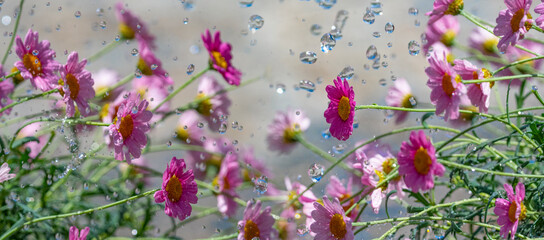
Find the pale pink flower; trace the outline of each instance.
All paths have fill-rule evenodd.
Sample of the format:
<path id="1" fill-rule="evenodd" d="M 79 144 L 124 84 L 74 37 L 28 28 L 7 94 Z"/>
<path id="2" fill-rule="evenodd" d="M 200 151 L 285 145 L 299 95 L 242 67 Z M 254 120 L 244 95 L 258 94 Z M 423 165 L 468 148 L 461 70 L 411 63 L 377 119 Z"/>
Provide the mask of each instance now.
<path id="1" fill-rule="evenodd" d="M 229 116 L 229 109 L 231 102 L 226 93 L 215 95 L 224 89 L 222 85 L 220 85 L 214 77 L 210 75 L 205 75 L 200 78 L 200 82 L 198 88 L 198 94 L 196 98 L 197 100 L 202 99 L 206 99 L 199 103 L 196 109 L 204 118 L 208 123 L 209 128 L 213 131 L 218 131 L 223 121 L 224 116 Z"/>
<path id="2" fill-rule="evenodd" d="M 60 66 L 59 71 L 61 78 L 59 81 L 59 92 L 66 104 L 66 113 L 68 117 L 73 117 L 76 111 L 74 104 L 75 102 L 82 116 L 89 116 L 91 112 L 88 102 L 95 96 L 95 92 L 93 88 L 94 82 L 90 72 L 84 69 L 87 62 L 86 58 L 79 62 L 77 52 L 72 52 L 68 57 L 66 65 Z"/>
<path id="3" fill-rule="evenodd" d="M 276 231 L 272 228 L 275 222 L 274 218 L 271 215 L 271 206 L 266 207 L 261 213 L 261 201 L 257 201 L 255 205 L 253 205 L 252 201 L 248 201 L 246 209 L 244 210 L 244 214 L 243 219 L 238 222 L 238 227 L 239 231 L 238 240 L 243 240 L 252 239 L 256 238 L 264 240 L 268 240 L 272 239 L 272 233 Z"/>
<path id="4" fill-rule="evenodd" d="M 344 211 L 346 211 L 356 203 L 360 198 L 360 196 L 356 196 L 351 198 L 353 194 L 352 183 L 353 182 L 351 178 L 347 180 L 347 187 L 344 187 L 344 184 L 335 176 L 331 176 L 328 184 L 326 188 L 326 193 L 333 198 L 338 198 L 340 202 L 341 202 L 350 198 L 352 199 L 342 204 Z M 350 212 L 349 216 L 355 218 L 358 213 L 357 207 Z"/>
<path id="5" fill-rule="evenodd" d="M 426 36 L 426 42 L 423 48 L 426 53 L 427 53 L 430 47 L 437 42 L 442 42 L 445 46 L 450 47 L 454 44 L 455 38 L 460 30 L 460 26 L 456 16 L 447 15 L 441 18 L 435 22 L 427 26 L 425 34 Z"/>
<path id="6" fill-rule="evenodd" d="M 505 0 L 505 3 L 508 9 L 501 10 L 496 20 L 497 24 L 492 32 L 497 36 L 502 36 L 498 43 L 498 48 L 501 52 L 505 52 L 509 45 L 514 46 L 519 40 L 523 39 L 525 34 L 529 31 L 534 22 L 529 12 L 533 0 Z"/>
<path id="7" fill-rule="evenodd" d="M 295 138 L 296 134 L 298 134 L 307 130 L 310 124 L 310 119 L 306 117 L 304 113 L 300 110 L 293 110 L 289 109 L 285 112 L 278 111 L 275 116 L 273 122 L 269 125 L 267 131 L 268 133 L 267 138 L 268 148 L 273 151 L 277 151 L 281 154 L 286 154 L 291 152 L 296 145 L 297 140 Z"/>
<path id="8" fill-rule="evenodd" d="M 85 228 L 81 230 L 81 233 L 78 228 L 74 226 L 71 226 L 69 232 L 69 240 L 86 240 L 88 235 L 90 231 L 90 229 L 89 227 L 85 227 Z"/>
<path id="9" fill-rule="evenodd" d="M 494 82 L 483 82 L 479 83 L 471 84 L 468 86 L 467 95 L 471 102 L 473 106 L 479 107 L 479 112 L 487 113 L 490 104 L 489 100 L 491 92 L 491 88 Z M 453 68 L 462 78 L 464 80 L 473 80 L 489 78 L 491 77 L 491 73 L 485 68 L 479 69 L 474 65 L 466 60 L 462 60 L 458 59 L 454 61 L 455 64 Z"/>
<path id="10" fill-rule="evenodd" d="M 9 180 L 15 177 L 16 175 L 17 174 L 13 174 L 9 173 L 11 169 L 7 163 L 3 163 L 0 167 L 0 183 L 4 182 L 5 181 Z"/>
<path id="11" fill-rule="evenodd" d="M 388 94 L 385 99 L 388 106 L 397 107 L 410 108 L 414 108 L 417 104 L 416 100 L 412 94 L 410 86 L 407 81 L 403 78 L 399 78 L 395 81 L 393 86 L 389 88 Z M 396 116 L 395 123 L 399 124 L 405 121 L 407 117 L 409 112 L 405 111 L 395 111 L 394 113 Z"/>
<path id="12" fill-rule="evenodd" d="M 230 153 L 225 156 L 222 163 L 218 174 L 213 181 L 214 186 L 218 187 L 219 195 L 217 195 L 217 203 L 219 211 L 225 216 L 229 217 L 233 216 L 236 212 L 238 205 L 233 198 L 238 197 L 236 189 L 242 183 L 242 179 L 240 177 L 240 170 L 239 165 L 236 154 Z"/>
<path id="13" fill-rule="evenodd" d="M 433 4 L 433 10 L 425 14 L 430 16 L 430 18 L 428 24 L 432 24 L 443 17 L 445 15 L 458 15 L 463 9 L 464 5 L 463 0 L 435 0 Z"/>
<path id="14" fill-rule="evenodd" d="M 136 38 L 140 42 L 142 42 L 154 49 L 156 48 L 154 41 L 154 37 L 148 32 L 147 27 L 140 19 L 127 9 L 124 7 L 122 2 L 115 3 L 115 11 L 117 18 L 121 23 L 119 25 L 119 33 L 123 39 L 132 39 Z"/>
<path id="15" fill-rule="evenodd" d="M 316 234 L 314 239 L 323 240 L 354 240 L 354 234 L 352 228 L 352 219 L 346 216 L 344 210 L 340 204 L 339 200 L 335 197 L 331 203 L 327 196 L 323 196 L 323 205 L 317 202 L 314 202 L 315 210 L 311 212 L 312 217 L 316 221 L 310 225 L 310 230 Z"/>

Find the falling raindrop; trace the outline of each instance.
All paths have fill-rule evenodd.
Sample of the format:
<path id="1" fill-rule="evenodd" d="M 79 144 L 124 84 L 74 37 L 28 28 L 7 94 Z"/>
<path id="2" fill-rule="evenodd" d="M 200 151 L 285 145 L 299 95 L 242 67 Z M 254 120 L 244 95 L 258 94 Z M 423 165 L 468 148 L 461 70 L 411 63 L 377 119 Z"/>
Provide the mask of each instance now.
<path id="1" fill-rule="evenodd" d="M 321 134 L 324 139 L 327 139 L 331 138 L 331 135 L 328 129 L 326 129 L 322 131 Z"/>
<path id="2" fill-rule="evenodd" d="M 336 44 L 336 41 L 334 37 L 329 33 L 326 33 L 322 36 L 321 41 L 321 50 L 326 53 L 333 49 Z"/>
<path id="3" fill-rule="evenodd" d="M 324 173 L 324 168 L 322 165 L 315 163 L 309 167 L 308 174 L 312 181 L 315 182 L 319 182 L 321 179 Z"/>
<path id="4" fill-rule="evenodd" d="M 7 16 L 3 16 L 1 20 L 3 25 L 7 26 L 8 25 L 11 23 L 11 17 L 6 15 Z"/>
<path id="5" fill-rule="evenodd" d="M 259 178 L 255 179 L 253 179 L 254 187 L 254 191 L 258 193 L 260 195 L 266 193 L 267 191 L 268 180 L 266 176 L 260 176 Z"/>
<path id="6" fill-rule="evenodd" d="M 276 85 L 276 92 L 279 94 L 283 94 L 285 92 L 286 88 L 287 87 L 283 84 L 279 83 L 277 84 Z"/>
<path id="7" fill-rule="evenodd" d="M 243 7 L 251 7 L 253 4 L 254 0 L 242 0 L 240 1 L 239 2 L 240 6 Z"/>
<path id="8" fill-rule="evenodd" d="M 415 16 L 417 16 L 419 11 L 418 10 L 417 8 L 411 7 L 410 7 L 408 11 L 409 14 Z"/>
<path id="9" fill-rule="evenodd" d="M 186 16 L 183 20 L 183 22 L 185 25 L 188 24 L 189 20 Z"/>
<path id="10" fill-rule="evenodd" d="M 373 37 L 377 38 L 381 37 L 381 33 L 377 32 L 373 32 Z"/>
<path id="11" fill-rule="evenodd" d="M 379 80 L 379 84 L 382 86 L 386 86 L 386 79 L 383 78 Z"/>
<path id="12" fill-rule="evenodd" d="M 394 23 L 388 22 L 387 22 L 385 26 L 385 32 L 389 33 L 393 33 L 393 32 L 395 28 L 393 24 Z"/>
<path id="13" fill-rule="evenodd" d="M 299 83 L 298 87 L 301 89 L 305 90 L 309 92 L 314 92 L 315 88 L 315 84 L 311 81 L 307 80 L 301 80 Z"/>
<path id="14" fill-rule="evenodd" d="M 107 24 L 106 21 L 100 21 L 99 25 L 101 29 L 106 29 Z"/>
<path id="15" fill-rule="evenodd" d="M 257 15 L 252 15 L 249 19 L 248 25 L 249 29 L 250 30 L 254 33 L 257 30 L 261 28 L 264 24 L 264 20 L 261 16 Z"/>
<path id="16" fill-rule="evenodd" d="M 302 63 L 311 64 L 315 63 L 317 59 L 316 53 L 310 51 L 300 52 L 299 58 Z"/>
<path id="17" fill-rule="evenodd" d="M 333 145 L 332 149 L 335 154 L 342 154 L 344 152 L 347 147 L 347 145 L 345 144 L 339 144 L 334 146 Z"/>
<path id="18" fill-rule="evenodd" d="M 371 2 L 371 8 L 372 12 L 376 15 L 381 15 L 383 14 L 382 3 L 378 0 L 373 0 L 375 1 Z"/>
<path id="19" fill-rule="evenodd" d="M 338 75 L 339 77 L 346 80 L 350 80 L 354 75 L 354 71 L 353 67 L 349 66 L 346 66 Z"/>
<path id="20" fill-rule="evenodd" d="M 368 24 L 373 24 L 375 20 L 375 16 L 374 13 L 367 8 L 366 11 L 366 12 L 363 17 L 363 21 Z"/>
<path id="21" fill-rule="evenodd" d="M 366 53 L 366 55 L 367 59 L 371 60 L 375 59 L 378 55 L 378 53 L 376 47 L 374 45 L 370 45 L 367 50 Z"/>
<path id="22" fill-rule="evenodd" d="M 310 31 L 313 35 L 317 36 L 321 34 L 322 30 L 322 27 L 321 26 L 317 24 L 313 24 L 310 29 Z"/>
<path id="23" fill-rule="evenodd" d="M 222 134 L 226 133 L 226 132 L 228 128 L 227 123 L 223 122 L 223 124 L 222 122 L 218 130 L 220 134 Z"/>
<path id="24" fill-rule="evenodd" d="M 327 10 L 331 8 L 336 4 L 337 0 L 319 0 L 318 2 L 320 7 L 322 7 L 322 8 Z"/>
<path id="25" fill-rule="evenodd" d="M 195 68 L 194 64 L 189 64 L 187 67 L 187 71 L 186 71 L 188 75 L 190 75 L 194 72 Z"/>
<path id="26" fill-rule="evenodd" d="M 138 56 L 139 54 L 139 53 L 138 49 L 134 48 L 133 48 L 130 53 L 131 53 L 132 56 Z"/>
<path id="27" fill-rule="evenodd" d="M 299 237 L 303 237 L 307 235 L 309 232 L 310 231 L 305 223 L 302 223 L 297 225 L 297 229 L 296 232 Z"/>
<path id="28" fill-rule="evenodd" d="M 76 18 L 80 18 L 81 16 L 81 10 L 80 12 L 79 10 L 75 12 L 74 15 Z"/>
<path id="29" fill-rule="evenodd" d="M 408 45 L 409 54 L 413 56 L 415 56 L 419 54 L 420 50 L 420 46 L 418 42 L 414 40 L 413 40 L 409 42 Z"/>

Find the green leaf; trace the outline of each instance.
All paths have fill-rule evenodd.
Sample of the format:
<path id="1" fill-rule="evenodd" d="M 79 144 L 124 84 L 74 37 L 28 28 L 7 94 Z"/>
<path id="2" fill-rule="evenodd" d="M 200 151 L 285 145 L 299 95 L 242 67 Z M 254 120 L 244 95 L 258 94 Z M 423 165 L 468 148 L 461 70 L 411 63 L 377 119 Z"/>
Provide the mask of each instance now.
<path id="1" fill-rule="evenodd" d="M 38 138 L 33 136 L 29 136 L 27 137 L 23 137 L 25 138 L 18 139 L 13 142 L 12 149 L 13 149 L 17 148 L 26 143 L 31 142 L 40 142 Z"/>
<path id="2" fill-rule="evenodd" d="M 427 125 L 426 120 L 430 117 L 434 115 L 434 113 L 430 112 L 425 114 L 424 114 L 421 119 L 422 126 L 425 128 L 428 128 L 428 123 Z"/>
<path id="3" fill-rule="evenodd" d="M 396 193 L 397 191 L 395 190 L 393 190 L 386 195 L 385 206 L 385 211 L 388 218 L 390 218 L 388 211 L 388 201 L 391 195 Z"/>

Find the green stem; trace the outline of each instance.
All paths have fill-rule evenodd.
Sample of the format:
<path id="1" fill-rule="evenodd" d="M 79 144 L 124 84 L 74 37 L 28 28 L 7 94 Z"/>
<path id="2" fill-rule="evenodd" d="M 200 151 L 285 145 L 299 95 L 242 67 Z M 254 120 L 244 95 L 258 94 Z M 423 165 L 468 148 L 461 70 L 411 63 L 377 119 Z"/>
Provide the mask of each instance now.
<path id="1" fill-rule="evenodd" d="M 18 70 L 14 72 L 13 72 L 10 74 L 5 76 L 0 79 L 0 82 L 5 80 L 6 79 L 13 77 L 21 72 Z"/>
<path id="2" fill-rule="evenodd" d="M 538 91 L 533 89 L 532 91 L 531 89 L 532 92 L 541 104 L 544 106 L 544 101 L 538 92 Z"/>
<path id="3" fill-rule="evenodd" d="M 25 226 L 44 221 L 49 220 L 64 218 L 92 213 L 96 211 L 102 210 L 123 204 L 127 202 L 135 200 L 155 193 L 161 189 L 155 189 L 144 193 L 127 198 L 116 202 L 89 209 L 82 211 L 73 212 L 64 214 L 55 215 L 34 219 L 26 222 L 20 226 L 13 228 L 9 231 L 0 237 L 0 240 L 6 239 L 13 234 Z"/>
<path id="4" fill-rule="evenodd" d="M 483 79 L 471 80 L 463 80 L 462 83 L 467 84 L 477 83 L 488 82 L 492 82 L 506 80 L 514 79 L 523 78 L 533 77 L 544 78 L 544 74 L 522 74 L 520 75 L 516 75 L 500 77 Z M 544 56 L 542 56 L 543 57 L 544 59 Z"/>
<path id="5" fill-rule="evenodd" d="M 182 90 L 192 83 L 195 80 L 205 73 L 210 70 L 209 66 L 208 68 L 206 68 L 192 77 L 186 82 L 178 88 L 173 92 L 169 94 L 166 98 L 155 107 L 152 111 L 154 114 L 162 105 L 170 100 Z"/>
<path id="6" fill-rule="evenodd" d="M 123 85 L 127 83 L 133 79 L 134 78 L 134 74 L 132 73 L 126 76 L 118 82 L 111 86 L 96 93 L 95 98 L 96 99 L 102 99 L 106 93 L 107 93 L 117 88 L 118 87 Z"/>
<path id="7" fill-rule="evenodd" d="M 213 207 L 215 208 L 210 208 L 200 212 L 185 219 L 171 228 L 163 234 L 163 237 L 168 237 L 170 234 L 171 233 L 177 230 L 177 228 L 178 228 L 186 224 L 207 216 L 214 214 L 219 213 L 219 211 L 217 207 Z"/>
<path id="8" fill-rule="evenodd" d="M 2 60 L 2 65 L 5 65 L 10 49 L 11 50 L 18 28 L 21 16 L 23 13 L 23 6 L 24 0 L 21 0 L 19 6 L 19 10 L 16 21 L 14 27 L 13 33 L 9 44 L 7 49 Z"/>
<path id="9" fill-rule="evenodd" d="M 7 105 L 1 109 L 0 108 L 0 113 L 1 113 L 10 108 L 17 105 L 33 99 L 38 98 L 49 95 L 50 94 L 58 92 L 58 89 L 54 89 L 49 91 L 34 95 L 23 98 L 21 100 L 13 102 L 12 103 Z"/>
<path id="10" fill-rule="evenodd" d="M 47 149 L 54 138 L 56 134 L 56 132 L 55 131 L 51 131 L 51 133 L 50 137 L 47 142 L 44 146 L 36 156 L 34 159 L 39 159 L 40 157 L 45 151 Z"/>
<path id="11" fill-rule="evenodd" d="M 510 63 L 502 67 L 501 67 L 493 72 L 492 75 L 493 76 L 502 71 L 510 67 L 521 64 L 535 60 L 542 59 L 544 58 L 544 55 L 540 55 L 542 56 L 538 56 L 521 60 Z"/>
<path id="12" fill-rule="evenodd" d="M 438 159 L 437 161 L 445 165 L 456 168 L 466 169 L 472 171 L 480 172 L 485 173 L 496 175 L 512 177 L 529 178 L 544 178 L 544 175 L 523 174 L 510 173 L 504 172 L 493 171 L 475 167 L 465 165 L 457 163 L 442 159 Z"/>
<path id="13" fill-rule="evenodd" d="M 234 233 L 232 234 L 223 236 L 207 238 L 203 239 L 197 239 L 200 240 L 223 240 L 232 239 L 236 239 L 238 235 L 238 233 Z"/>
<path id="14" fill-rule="evenodd" d="M 120 45 L 121 41 L 115 41 L 111 42 L 105 46 L 99 51 L 92 55 L 87 58 L 88 63 L 92 63 L 93 62 L 105 54 L 109 52 L 117 46 Z"/>

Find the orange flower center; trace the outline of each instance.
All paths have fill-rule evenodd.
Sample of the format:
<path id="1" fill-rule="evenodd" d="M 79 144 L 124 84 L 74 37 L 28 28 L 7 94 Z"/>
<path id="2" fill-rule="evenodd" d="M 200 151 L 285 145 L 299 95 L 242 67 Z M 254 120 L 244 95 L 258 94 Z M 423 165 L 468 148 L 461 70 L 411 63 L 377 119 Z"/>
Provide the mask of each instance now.
<path id="1" fill-rule="evenodd" d="M 426 175 L 429 171 L 432 164 L 432 160 L 428 153 L 426 149 L 421 146 L 420 147 L 416 152 L 414 156 L 414 165 L 416 169 L 417 172 L 422 175 Z"/>
<path id="2" fill-rule="evenodd" d="M 247 240 L 251 240 L 255 238 L 259 238 L 260 236 L 260 232 L 258 227 L 256 223 L 255 223 L 251 220 L 247 220 L 245 225 L 244 228 L 244 239 Z"/>
<path id="3" fill-rule="evenodd" d="M 165 189 L 168 194 L 168 198 L 170 201 L 175 203 L 176 202 L 180 200 L 183 190 L 183 186 L 182 188 L 181 182 L 177 177 L 176 175 L 173 175 L 169 180 L 167 184 Z"/>
<path id="4" fill-rule="evenodd" d="M 153 71 L 149 65 L 140 57 L 138 63 L 137 62 L 137 67 L 141 72 L 143 74 L 147 76 L 149 76 L 153 75 Z"/>
<path id="5" fill-rule="evenodd" d="M 224 178 L 223 176 L 223 189 L 226 190 L 230 189 L 230 185 L 227 177 L 226 175 Z M 219 179 L 217 175 L 212 182 L 212 185 L 215 186 L 219 186 Z"/>
<path id="6" fill-rule="evenodd" d="M 329 225 L 331 233 L 336 239 L 343 239 L 347 232 L 346 225 L 346 224 L 341 214 L 335 213 L 332 217 Z"/>
<path id="7" fill-rule="evenodd" d="M 222 68 L 226 70 L 228 66 L 228 64 L 225 59 L 221 54 L 220 52 L 216 51 L 212 51 L 212 55 L 216 64 Z"/>
<path id="8" fill-rule="evenodd" d="M 456 88 L 453 86 L 452 77 L 447 73 L 445 73 L 442 80 L 442 87 L 444 91 L 447 95 L 451 97 Z M 461 81 L 461 79 L 459 75 L 458 74 L 455 78 L 455 80 L 457 83 Z"/>
<path id="9" fill-rule="evenodd" d="M 512 32 L 516 32 L 519 30 L 521 21 L 525 15 L 524 9 L 522 8 L 515 12 L 513 16 L 512 17 L 510 24 Z M 527 31 L 532 27 L 532 24 L 529 22 L 525 22 L 524 26 Z M 532 19 L 532 16 L 528 13 L 527 12 L 527 17 L 528 19 Z"/>
<path id="10" fill-rule="evenodd" d="M 213 106 L 209 98 L 206 99 L 201 101 L 200 102 L 196 110 L 201 114 L 205 116 L 209 116 L 211 115 L 211 111 L 213 107 Z M 206 98 L 206 95 L 203 93 L 199 93 L 196 98 L 197 100 Z"/>
<path id="11" fill-rule="evenodd" d="M 344 212 L 345 212 L 351 208 L 355 202 L 353 198 L 351 198 L 349 202 L 349 205 L 346 205 L 342 206 L 344 210 Z M 349 194 L 342 194 L 339 199 L 340 202 L 342 202 L 347 199 L 351 197 L 351 195 Z"/>
<path id="12" fill-rule="evenodd" d="M 67 74 L 66 79 L 66 84 L 67 84 L 70 91 L 70 96 L 72 99 L 76 99 L 78 95 L 80 86 L 77 78 L 71 74 Z"/>
<path id="13" fill-rule="evenodd" d="M 128 139 L 128 137 L 130 137 L 133 131 L 134 125 L 132 117 L 129 113 L 128 115 L 127 115 L 121 119 L 121 122 L 119 127 L 119 131 L 121 134 L 124 140 Z"/>
<path id="14" fill-rule="evenodd" d="M 448 7 L 448 9 L 443 13 L 446 15 L 458 15 L 463 8 L 464 6 L 464 4 L 463 0 L 454 0 Z"/>
<path id="15" fill-rule="evenodd" d="M 135 35 L 135 34 L 134 30 L 127 25 L 123 23 L 122 22 L 119 26 L 119 31 L 122 38 L 127 39 L 134 39 Z"/>
<path id="16" fill-rule="evenodd" d="M 517 206 L 518 206 L 516 202 L 515 201 L 510 204 L 510 205 L 508 213 L 509 220 L 513 223 L 515 223 L 519 218 L 519 220 L 523 220 L 526 216 L 527 211 L 525 206 L 522 201 L 521 205 L 521 209 L 519 217 L 516 217 Z"/>
<path id="17" fill-rule="evenodd" d="M 32 54 L 28 53 L 23 56 L 23 63 L 25 68 L 31 73 L 33 77 L 35 77 L 42 74 L 41 62 L 39 61 L 38 57 Z"/>
<path id="18" fill-rule="evenodd" d="M 338 114 L 343 121 L 345 121 L 348 119 L 351 109 L 349 98 L 343 95 L 339 102 L 338 107 Z"/>

